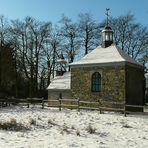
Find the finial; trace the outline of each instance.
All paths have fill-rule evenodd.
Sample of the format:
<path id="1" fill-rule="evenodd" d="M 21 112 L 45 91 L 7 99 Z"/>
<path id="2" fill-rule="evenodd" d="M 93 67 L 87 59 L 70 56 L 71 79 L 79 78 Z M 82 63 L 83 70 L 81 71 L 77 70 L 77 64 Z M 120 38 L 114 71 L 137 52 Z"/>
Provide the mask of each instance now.
<path id="1" fill-rule="evenodd" d="M 61 52 L 60 57 L 62 59 L 64 59 L 63 52 Z"/>
<path id="2" fill-rule="evenodd" d="M 106 8 L 106 13 L 105 13 L 107 17 L 106 24 L 108 27 L 108 21 L 109 13 L 108 13 L 110 9 L 111 8 Z"/>
<path id="3" fill-rule="evenodd" d="M 57 59 L 57 63 L 63 64 L 67 63 L 64 57 L 62 51 L 60 55 L 59 54 L 59 59 Z"/>

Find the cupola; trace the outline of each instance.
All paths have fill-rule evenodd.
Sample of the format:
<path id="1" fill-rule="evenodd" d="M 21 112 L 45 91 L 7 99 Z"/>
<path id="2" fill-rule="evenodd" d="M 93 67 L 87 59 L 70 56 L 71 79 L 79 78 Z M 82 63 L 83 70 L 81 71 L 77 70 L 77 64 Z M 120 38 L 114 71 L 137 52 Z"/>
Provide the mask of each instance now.
<path id="1" fill-rule="evenodd" d="M 56 77 L 57 76 L 62 76 L 66 71 L 66 66 L 67 62 L 64 57 L 62 51 L 61 54 L 60 53 L 59 58 L 56 63 L 57 63 Z"/>
<path id="2" fill-rule="evenodd" d="M 105 26 L 103 30 L 102 31 L 102 45 L 100 45 L 104 48 L 109 47 L 113 42 L 113 32 L 110 26 Z"/>
<path id="3" fill-rule="evenodd" d="M 113 32 L 110 26 L 109 27 L 108 18 L 109 14 L 108 13 L 109 9 L 107 7 L 106 11 L 107 11 L 106 15 L 107 15 L 106 25 L 102 31 L 102 42 L 101 46 L 104 48 L 109 47 L 113 42 Z"/>

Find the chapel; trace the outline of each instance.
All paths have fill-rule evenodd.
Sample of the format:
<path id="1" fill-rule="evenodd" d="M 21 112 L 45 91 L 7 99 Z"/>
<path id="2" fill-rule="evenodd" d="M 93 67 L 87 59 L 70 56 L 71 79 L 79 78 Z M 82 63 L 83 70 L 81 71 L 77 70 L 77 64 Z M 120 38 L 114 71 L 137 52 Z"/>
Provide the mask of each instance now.
<path id="1" fill-rule="evenodd" d="M 63 98 L 70 96 L 76 96 L 80 98 L 80 100 L 96 101 L 101 100 L 108 101 L 125 102 L 128 104 L 143 105 L 144 103 L 145 80 L 144 73 L 144 68 L 141 64 L 137 62 L 128 55 L 114 43 L 114 40 L 112 28 L 107 23 L 102 32 L 102 43 L 97 47 L 81 59 L 70 64 L 70 71 L 63 74 L 55 77 L 51 83 L 48 88 L 48 99 L 57 99 L 60 92 L 63 96 Z"/>

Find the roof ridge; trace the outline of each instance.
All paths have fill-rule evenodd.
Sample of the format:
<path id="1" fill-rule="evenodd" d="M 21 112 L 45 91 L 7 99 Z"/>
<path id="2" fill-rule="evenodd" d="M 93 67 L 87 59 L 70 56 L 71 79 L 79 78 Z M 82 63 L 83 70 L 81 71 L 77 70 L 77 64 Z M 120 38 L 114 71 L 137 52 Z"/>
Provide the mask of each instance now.
<path id="1" fill-rule="evenodd" d="M 115 46 L 117 49 L 122 58 L 126 59 L 125 60 L 125 61 L 139 65 L 144 66 L 139 63 L 133 58 L 125 52 L 119 47 L 116 45 Z"/>
<path id="2" fill-rule="evenodd" d="M 74 62 L 68 65 L 73 66 L 81 65 L 83 66 L 95 64 L 94 65 L 105 64 L 103 65 L 108 64 L 106 65 L 112 64 L 113 66 L 113 63 L 120 63 L 118 64 L 125 62 L 126 62 L 137 65 L 141 66 L 143 66 L 127 54 L 121 49 L 118 47 L 113 43 L 112 45 L 106 48 L 102 48 L 101 46 L 98 46 L 93 50 L 85 56 L 79 60 Z"/>

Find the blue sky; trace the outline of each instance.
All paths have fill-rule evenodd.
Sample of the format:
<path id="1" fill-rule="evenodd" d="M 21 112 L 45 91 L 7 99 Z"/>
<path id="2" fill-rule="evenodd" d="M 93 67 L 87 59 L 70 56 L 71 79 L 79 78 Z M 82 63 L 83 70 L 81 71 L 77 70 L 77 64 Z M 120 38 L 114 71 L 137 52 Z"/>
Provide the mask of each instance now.
<path id="1" fill-rule="evenodd" d="M 130 12 L 135 15 L 136 20 L 142 24 L 146 26 L 148 26 L 148 0 L 0 0 L 0 14 L 5 16 L 6 18 L 11 19 L 22 19 L 26 16 L 31 16 L 39 20 L 44 21 L 50 21 L 54 23 L 56 23 L 60 20 L 61 16 L 63 13 L 74 20 L 76 20 L 79 13 L 86 13 L 86 12 L 90 13 L 95 17 L 93 18 L 99 22 L 101 22 L 105 17 L 105 10 L 106 8 L 110 8 L 110 15 L 114 17 L 126 14 Z"/>

